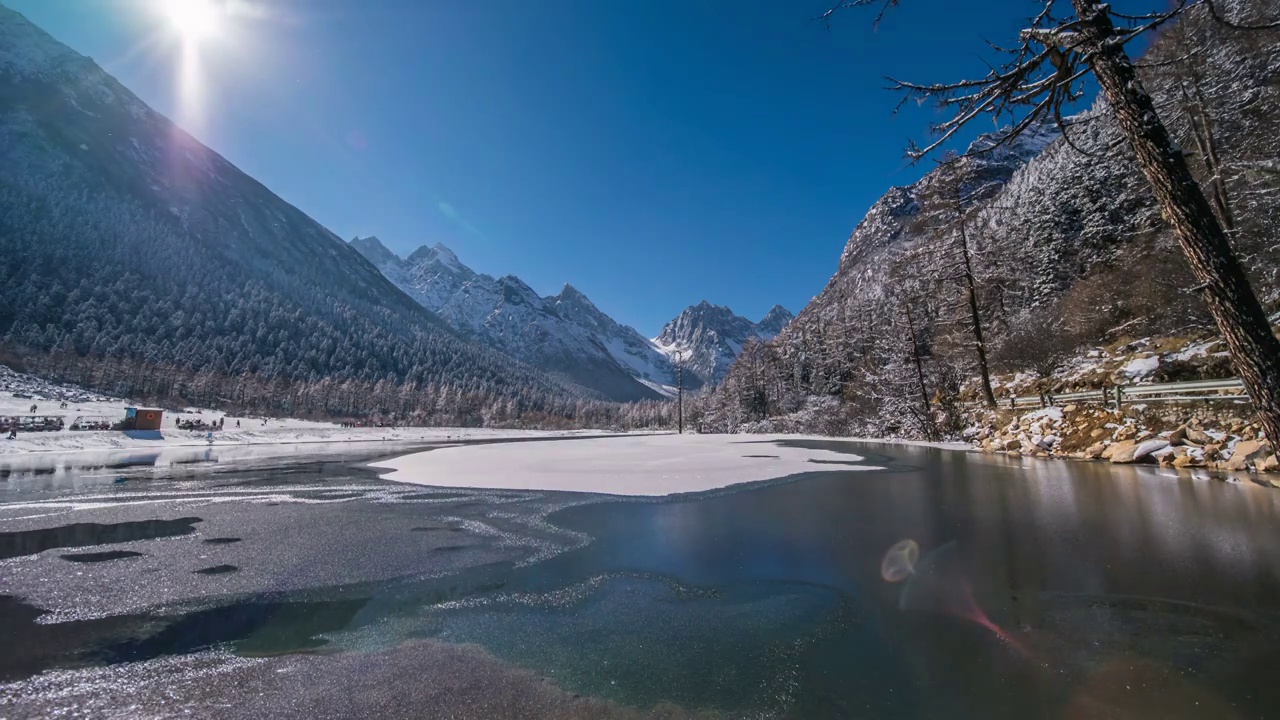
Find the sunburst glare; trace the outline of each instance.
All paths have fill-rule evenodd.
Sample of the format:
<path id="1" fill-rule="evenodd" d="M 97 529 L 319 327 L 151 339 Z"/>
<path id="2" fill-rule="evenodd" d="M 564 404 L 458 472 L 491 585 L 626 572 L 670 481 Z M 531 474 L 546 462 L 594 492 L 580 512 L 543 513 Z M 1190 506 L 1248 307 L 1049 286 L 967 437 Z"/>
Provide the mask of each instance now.
<path id="1" fill-rule="evenodd" d="M 160 9 L 174 29 L 181 37 L 185 43 L 197 43 L 217 34 L 224 19 L 225 11 L 223 4 L 214 0 L 160 0 Z"/>

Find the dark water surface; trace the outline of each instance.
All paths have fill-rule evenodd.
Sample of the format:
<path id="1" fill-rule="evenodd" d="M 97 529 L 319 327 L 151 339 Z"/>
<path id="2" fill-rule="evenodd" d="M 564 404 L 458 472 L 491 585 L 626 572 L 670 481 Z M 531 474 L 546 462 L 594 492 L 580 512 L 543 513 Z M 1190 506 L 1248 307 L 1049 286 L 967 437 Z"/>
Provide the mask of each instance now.
<path id="1" fill-rule="evenodd" d="M 657 501 L 552 493 L 436 489 L 384 483 L 358 465 L 370 456 L 277 459 L 265 464 L 173 469 L 107 485 L 83 481 L 64 468 L 55 484 L 29 472 L 0 487 L 1 633 L 0 716 L 33 716 L 80 706 L 107 714 L 145 702 L 146 692 L 111 689 L 150 667 L 160 707 L 216 717 L 305 714 L 411 716 L 594 716 L 630 708 L 669 716 L 887 718 L 1280 717 L 1280 690 L 1271 679 L 1280 660 L 1280 495 L 1264 488 L 1145 468 L 1059 462 L 1012 462 L 955 452 L 885 445 L 796 441 L 797 445 L 860 453 L 884 471 L 850 471 L 837 465 L 793 480 Z M 253 662 L 178 683 L 165 660 L 210 652 Z M 915 542 L 920 556 L 889 583 L 881 573 L 886 550 L 905 539 Z M 461 678 L 477 683 L 450 694 L 381 696 L 382 688 L 437 689 Z M 200 704 L 252 684 L 260 705 Z M 515 667 L 551 681 L 532 691 Z M 772 444 L 747 444 L 743 454 L 768 455 Z M 479 648 L 454 656 L 455 644 Z"/>

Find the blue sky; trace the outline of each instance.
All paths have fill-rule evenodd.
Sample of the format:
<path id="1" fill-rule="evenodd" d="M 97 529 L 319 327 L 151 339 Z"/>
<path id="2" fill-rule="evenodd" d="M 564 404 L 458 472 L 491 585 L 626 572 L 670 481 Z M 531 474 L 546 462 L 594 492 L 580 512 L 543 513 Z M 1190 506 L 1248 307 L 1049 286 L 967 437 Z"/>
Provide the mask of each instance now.
<path id="1" fill-rule="evenodd" d="M 845 11 L 828 29 L 812 20 L 831 0 L 231 0 L 254 7 L 201 45 L 200 107 L 184 106 L 175 80 L 180 52 L 150 0 L 1 0 L 103 66 L 152 106 L 178 120 L 204 142 L 344 238 L 374 233 L 403 256 L 421 244 L 447 243 L 476 271 L 520 276 L 545 295 L 569 281 L 615 318 L 651 336 L 682 308 L 705 298 L 757 320 L 775 302 L 798 312 L 829 280 L 848 235 L 872 203 L 891 185 L 913 182 L 929 166 L 909 167 L 902 158 L 906 141 L 925 138 L 932 111 L 913 107 L 896 116 L 884 75 L 939 82 L 981 69 L 982 39 L 1007 40 L 1034 7 L 1020 0 L 914 0 L 873 27 L 873 11 Z"/>

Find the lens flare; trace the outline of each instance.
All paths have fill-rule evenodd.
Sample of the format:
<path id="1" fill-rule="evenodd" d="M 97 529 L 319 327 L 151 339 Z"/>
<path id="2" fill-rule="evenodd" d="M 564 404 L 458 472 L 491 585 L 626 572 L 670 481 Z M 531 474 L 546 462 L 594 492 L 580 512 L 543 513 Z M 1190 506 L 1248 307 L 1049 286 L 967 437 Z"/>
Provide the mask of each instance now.
<path id="1" fill-rule="evenodd" d="M 902 588 L 899 600 L 899 610 L 930 612 L 946 615 L 972 622 L 988 630 L 999 640 L 1015 652 L 1030 659 L 1035 659 L 1023 644 L 991 620 L 979 606 L 957 556 L 956 543 L 947 543 L 919 559 L 919 547 L 914 541 L 904 540 L 891 547 L 882 564 L 882 577 L 891 582 L 907 581 Z"/>
<path id="2" fill-rule="evenodd" d="M 894 544 L 886 553 L 882 561 L 881 568 L 882 578 L 888 582 L 897 583 L 907 579 L 914 572 L 915 566 L 919 558 L 919 546 L 914 540 L 906 539 Z"/>

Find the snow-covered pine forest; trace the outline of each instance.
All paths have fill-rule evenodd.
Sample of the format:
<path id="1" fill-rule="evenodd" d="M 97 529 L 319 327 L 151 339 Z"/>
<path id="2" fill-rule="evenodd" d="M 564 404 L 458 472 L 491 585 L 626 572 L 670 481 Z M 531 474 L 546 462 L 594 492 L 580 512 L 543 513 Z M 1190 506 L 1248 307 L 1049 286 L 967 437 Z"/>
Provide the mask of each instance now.
<path id="1" fill-rule="evenodd" d="M 1147 336 L 1211 337 L 1217 332 L 1182 256 L 1104 102 L 1067 121 L 1067 138 L 1052 122 L 987 155 L 969 156 L 940 166 L 912 186 L 891 189 L 856 228 L 828 285 L 774 342 L 747 345 L 721 386 L 694 401 L 690 418 L 705 431 L 769 430 L 776 427 L 844 435 L 936 437 L 957 431 L 963 421 L 956 401 L 982 398 L 979 344 L 990 371 L 1050 376 L 1065 360 L 1089 346 Z M 1203 5 L 1161 31 L 1139 65 L 1145 83 L 1230 232 L 1233 244 L 1270 314 L 1280 308 L 1280 44 L 1280 29 L 1239 31 L 1211 19 Z M 1229 5 L 1234 17 L 1252 17 L 1273 4 L 1252 0 Z"/>

